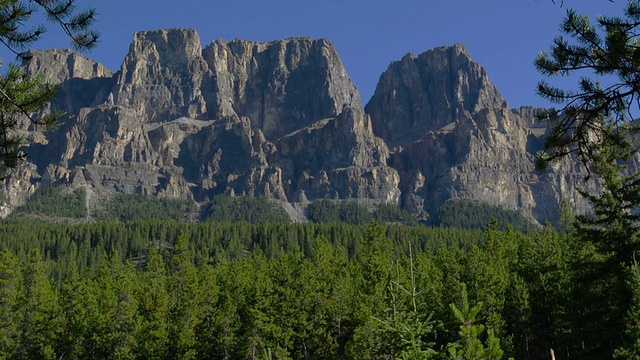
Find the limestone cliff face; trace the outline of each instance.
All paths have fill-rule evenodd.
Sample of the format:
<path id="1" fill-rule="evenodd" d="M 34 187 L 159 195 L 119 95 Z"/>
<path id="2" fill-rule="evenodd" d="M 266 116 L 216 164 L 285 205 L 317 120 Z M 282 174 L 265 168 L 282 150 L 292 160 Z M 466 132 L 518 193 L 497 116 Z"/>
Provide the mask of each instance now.
<path id="1" fill-rule="evenodd" d="M 268 138 L 279 137 L 308 125 L 317 120 L 336 116 L 342 111 L 343 107 L 362 108 L 362 103 L 358 92 L 348 75 L 332 43 L 325 39 L 315 40 L 307 38 L 291 38 L 286 40 L 267 43 L 258 43 L 242 40 L 237 40 L 230 42 L 223 40 L 215 41 L 204 49 L 203 56 L 214 74 L 215 106 L 211 106 L 214 117 L 234 116 L 250 118 L 253 127 L 260 128 Z"/>
<path id="2" fill-rule="evenodd" d="M 416 56 L 408 54 L 399 61 L 392 63 L 388 69 L 381 77 L 373 97 L 366 106 L 366 111 L 371 115 L 376 134 L 391 143 L 417 140 L 424 133 L 437 130 L 455 122 L 459 117 L 477 113 L 485 109 L 496 109 L 506 106 L 506 102 L 495 86 L 490 82 L 484 69 L 472 60 L 466 48 L 460 44 L 448 47 L 440 47 Z"/>
<path id="3" fill-rule="evenodd" d="M 193 29 L 173 29 L 169 30 L 146 31 L 135 34 L 134 38 L 117 78 L 117 83 L 113 90 L 113 100 L 115 104 L 135 110 L 137 115 L 147 122 L 160 122 L 173 120 L 181 116 L 196 118 L 203 117 L 208 112 L 202 89 L 210 77 L 210 72 L 202 56 L 202 48 L 198 34 Z"/>
<path id="4" fill-rule="evenodd" d="M 286 184 L 292 193 L 303 193 L 308 199 L 317 199 L 329 196 L 338 199 L 358 198 L 369 199 L 378 199 L 391 203 L 397 203 L 400 197 L 399 184 L 399 177 L 396 171 L 386 165 L 386 160 L 389 156 L 388 148 L 381 139 L 374 137 L 369 117 L 360 110 L 354 109 L 346 109 L 336 117 L 324 119 L 287 135 L 277 141 L 279 151 L 274 159 L 281 165 L 286 177 L 291 180 Z M 351 144 L 348 148 L 342 144 Z"/>
<path id="5" fill-rule="evenodd" d="M 540 221 L 555 218 L 561 201 L 568 200 L 583 208 L 584 202 L 575 190 L 585 175 L 569 161 L 556 163 L 546 172 L 534 171 L 534 154 L 541 148 L 546 128 L 535 121 L 535 108 L 509 109 L 507 102 L 462 45 L 437 48 L 416 56 L 410 54 L 392 64 L 382 76 L 374 95 L 365 108 L 333 45 L 326 39 L 293 38 L 265 43 L 242 40 L 217 40 L 203 47 L 197 33 L 189 28 L 137 32 L 119 72 L 113 73 L 98 63 L 68 50 L 31 51 L 32 59 L 24 65 L 29 73 L 42 73 L 47 80 L 59 84 L 62 89 L 52 105 L 68 112 L 57 131 L 42 133 L 25 120 L 19 130 L 29 141 L 28 151 L 32 160 L 8 176 L 3 185 L 5 203 L 0 206 L 0 215 L 5 215 L 41 188 L 54 184 L 88 188 L 88 194 L 123 192 L 185 198 L 203 202 L 219 194 L 269 197 L 288 202 L 306 203 L 321 198 L 346 199 L 356 198 L 400 204 L 425 220 L 446 200 L 466 198 L 517 209 Z"/>
<path id="6" fill-rule="evenodd" d="M 114 73 L 95 61 L 87 58 L 69 49 L 53 49 L 48 51 L 34 50 L 29 50 L 30 61 L 25 62 L 24 65 L 28 74 L 41 74 L 45 80 L 60 86 L 60 91 L 56 96 L 56 106 L 65 110 L 71 115 L 83 107 L 94 106 L 104 103 L 114 82 Z"/>
<path id="7" fill-rule="evenodd" d="M 213 42 L 203 49 L 196 31 L 188 29 L 171 29 L 137 33 L 119 72 L 114 74 L 96 62 L 69 51 L 34 51 L 32 60 L 25 65 L 31 73 L 42 72 L 49 81 L 60 84 L 63 90 L 52 105 L 68 112 L 58 131 L 44 134 L 25 128 L 36 141 L 27 149 L 33 160 L 5 180 L 5 193 L 9 195 L 4 212 L 21 203 L 41 187 L 56 184 L 87 187 L 94 193 L 118 191 L 187 198 L 205 201 L 218 194 L 264 196 L 290 202 L 320 198 L 365 198 L 377 201 L 397 202 L 400 197 L 398 173 L 386 164 L 390 154 L 384 142 L 374 136 L 370 120 L 363 110 L 359 93 L 349 78 L 333 45 L 325 39 L 294 38 L 266 43 L 259 43 L 242 40 Z"/>
<path id="8" fill-rule="evenodd" d="M 40 73 L 48 80 L 55 83 L 62 83 L 70 79 L 77 79 L 90 80 L 96 78 L 109 78 L 113 77 L 113 72 L 104 67 L 103 65 L 93 60 L 87 58 L 69 49 L 53 49 L 48 51 L 36 50 L 30 50 L 27 56 L 32 58 L 23 65 L 29 73 Z"/>
<path id="9" fill-rule="evenodd" d="M 534 155 L 541 149 L 546 128 L 535 121 L 535 108 L 524 108 L 511 110 L 503 97 L 489 79 L 484 69 L 472 60 L 466 49 L 460 43 L 450 47 L 443 47 L 428 51 L 418 56 L 407 55 L 402 60 L 393 63 L 383 75 L 373 97 L 365 108 L 372 118 L 375 133 L 394 147 L 390 163 L 401 175 L 402 203 L 409 209 L 425 218 L 441 204 L 450 199 L 465 198 L 521 210 L 527 215 L 542 221 L 556 217 L 562 199 L 585 205 L 575 188 L 585 175 L 568 162 L 555 164 L 549 171 L 542 173 L 534 170 Z"/>

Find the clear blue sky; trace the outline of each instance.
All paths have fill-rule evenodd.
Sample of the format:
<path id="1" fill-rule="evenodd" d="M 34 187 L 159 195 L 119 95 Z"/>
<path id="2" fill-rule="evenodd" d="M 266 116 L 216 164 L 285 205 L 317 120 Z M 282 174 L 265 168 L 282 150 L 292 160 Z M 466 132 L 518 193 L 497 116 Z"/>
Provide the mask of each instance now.
<path id="1" fill-rule="evenodd" d="M 558 32 L 559 25 L 568 8 L 573 7 L 581 13 L 619 15 L 626 1 L 621 0 L 611 3 L 607 0 L 565 0 L 564 7 L 547 0 L 443 0 L 436 1 L 410 0 L 381 1 L 377 0 L 262 0 L 208 1 L 184 0 L 178 1 L 156 0 L 77 0 L 78 7 L 94 6 L 99 12 L 96 28 L 102 33 L 100 46 L 86 55 L 117 71 L 126 55 L 134 31 L 179 27 L 193 27 L 199 34 L 204 46 L 216 39 L 230 39 L 240 38 L 257 41 L 268 41 L 295 36 L 307 36 L 330 39 L 336 46 L 348 71 L 361 93 L 365 104 L 372 95 L 379 77 L 389 64 L 410 52 L 418 54 L 434 47 L 459 42 L 467 46 L 473 59 L 485 67 L 491 79 L 498 87 L 512 107 L 524 105 L 545 106 L 550 105 L 535 95 L 535 85 L 541 78 L 533 66 L 533 60 L 540 51 L 547 49 Z M 34 48 L 67 47 L 69 42 L 51 25 L 50 31 Z"/>

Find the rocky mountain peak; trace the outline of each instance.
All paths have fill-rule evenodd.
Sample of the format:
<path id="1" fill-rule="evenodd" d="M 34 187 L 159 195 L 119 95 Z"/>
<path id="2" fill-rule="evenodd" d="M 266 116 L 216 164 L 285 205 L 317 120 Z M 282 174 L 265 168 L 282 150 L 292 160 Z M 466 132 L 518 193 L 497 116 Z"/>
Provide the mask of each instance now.
<path id="1" fill-rule="evenodd" d="M 584 202 L 573 187 L 579 183 L 582 175 L 562 164 L 546 173 L 537 172 L 533 165 L 536 151 L 540 148 L 545 128 L 535 121 L 535 108 L 525 108 L 510 110 L 504 98 L 490 80 L 484 68 L 474 61 L 464 45 L 456 44 L 427 51 L 417 56 L 410 54 L 391 64 L 380 80 L 373 97 L 364 109 L 371 115 L 375 135 L 383 137 L 394 150 L 390 162 L 400 174 L 403 206 L 415 213 L 433 214 L 443 202 L 460 199 L 472 199 L 482 203 L 497 204 L 510 209 L 519 209 L 532 218 L 544 221 L 556 217 L 561 198 L 583 206 Z"/>
<path id="2" fill-rule="evenodd" d="M 339 199 L 358 198 L 398 203 L 398 173 L 386 164 L 389 154 L 386 144 L 374 135 L 369 116 L 364 113 L 359 93 L 347 73 L 333 44 L 329 40 L 301 37 L 263 43 L 244 40 L 217 40 L 202 48 L 198 34 L 192 29 L 170 29 L 136 33 L 119 73 L 86 73 L 83 82 L 75 83 L 73 75 L 61 58 L 54 61 L 59 68 L 49 70 L 64 87 L 70 88 L 52 104 L 69 114 L 57 132 L 39 136 L 44 139 L 29 151 L 38 159 L 28 167 L 28 184 L 13 177 L 5 186 L 15 188 L 22 186 L 23 195 L 13 197 L 12 204 L 18 204 L 40 187 L 52 184 L 87 187 L 98 193 L 118 191 L 188 198 L 203 202 L 219 194 L 271 197 L 282 201 L 311 200 L 328 197 Z M 39 56 L 51 56 L 43 52 L 35 57 L 34 64 L 43 64 Z M 81 58 L 69 51 L 68 59 Z"/>
<path id="3" fill-rule="evenodd" d="M 214 41 L 203 50 L 203 55 L 214 75 L 215 80 L 214 105 L 217 117 L 232 116 L 250 118 L 253 126 L 261 129 L 268 138 L 278 137 L 322 119 L 338 115 L 344 106 L 363 109 L 359 93 L 347 73 L 333 44 L 329 40 L 298 37 L 273 42 L 261 43 L 244 40 L 227 41 L 223 40 Z"/>
<path id="4" fill-rule="evenodd" d="M 98 63 L 68 50 L 32 51 L 32 60 L 25 64 L 29 72 L 42 72 L 46 78 L 62 87 L 53 105 L 69 114 L 56 131 L 44 134 L 24 125 L 32 146 L 26 150 L 35 159 L 4 181 L 5 205 L 0 210 L 5 215 L 39 189 L 53 184 L 87 188 L 91 194 L 123 192 L 194 199 L 201 203 L 219 194 L 263 196 L 298 205 L 319 199 L 362 199 L 400 204 L 421 219 L 428 219 L 444 202 L 464 198 L 521 210 L 528 216 L 543 221 L 554 217 L 563 198 L 579 204 L 579 196 L 573 189 L 583 176 L 567 164 L 559 164 L 544 174 L 534 171 L 533 160 L 546 128 L 534 121 L 535 108 L 511 109 L 485 71 L 461 44 L 439 47 L 417 55 L 409 54 L 391 64 L 381 77 L 373 97 L 365 107 L 333 44 L 329 40 L 298 37 L 268 42 L 215 40 L 204 47 L 193 29 L 168 29 L 136 33 L 119 72 L 114 74 Z"/>
<path id="5" fill-rule="evenodd" d="M 422 134 L 449 126 L 461 117 L 471 117 L 483 109 L 507 108 L 506 102 L 495 86 L 490 81 L 484 68 L 472 60 L 466 48 L 461 44 L 436 48 L 418 55 L 408 54 L 398 61 L 392 63 L 380 78 L 376 91 L 366 107 L 366 111 L 372 116 L 374 129 L 377 135 L 390 142 L 401 144 L 414 141 Z"/>
<path id="6" fill-rule="evenodd" d="M 114 104 L 135 109 L 138 114 L 149 122 L 163 122 L 182 116 L 193 118 L 203 117 L 207 112 L 206 102 L 200 89 L 206 84 L 209 72 L 207 65 L 202 58 L 202 50 L 199 35 L 192 29 L 169 29 L 167 30 L 144 31 L 135 34 L 133 41 L 119 73 L 116 86 L 113 91 Z"/>
<path id="7" fill-rule="evenodd" d="M 87 80 L 95 78 L 112 78 L 113 72 L 101 64 L 78 53 L 69 49 L 51 49 L 47 50 L 29 50 L 28 55 L 29 60 L 23 62 L 23 65 L 29 74 L 41 73 L 45 79 L 53 83 L 58 84 L 70 79 L 82 79 Z"/>
<path id="8" fill-rule="evenodd" d="M 105 102 L 108 94 L 113 84 L 114 73 L 103 65 L 76 52 L 68 49 L 51 49 L 47 50 L 29 50 L 29 60 L 22 62 L 28 74 L 39 74 L 44 77 L 44 80 L 59 86 L 60 91 L 55 98 L 56 108 L 62 108 L 71 114 L 83 107 L 97 105 Z M 23 122 L 28 127 L 32 126 L 31 122 Z"/>

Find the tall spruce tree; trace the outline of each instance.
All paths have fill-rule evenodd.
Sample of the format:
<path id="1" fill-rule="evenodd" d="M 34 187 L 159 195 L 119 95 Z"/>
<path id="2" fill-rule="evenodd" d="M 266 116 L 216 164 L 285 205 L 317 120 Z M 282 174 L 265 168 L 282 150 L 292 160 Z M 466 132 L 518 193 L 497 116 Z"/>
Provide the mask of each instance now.
<path id="1" fill-rule="evenodd" d="M 18 258 L 6 249 L 0 252 L 0 359 L 10 358 L 17 347 L 19 333 L 17 308 L 18 310 L 18 299 L 21 283 L 21 271 Z"/>
<path id="2" fill-rule="evenodd" d="M 640 4 L 633 0 L 627 3 L 623 16 L 613 17 L 600 16 L 594 24 L 589 17 L 569 9 L 560 29 L 564 35 L 555 39 L 550 51 L 541 53 L 534 62 L 541 73 L 548 76 L 581 75 L 577 90 L 562 90 L 541 80 L 537 92 L 543 97 L 563 107 L 542 112 L 540 117 L 551 122 L 552 130 L 546 141 L 544 151 L 539 154 L 539 164 L 543 169 L 549 161 L 573 155 L 588 171 L 588 178 L 594 178 L 602 189 L 597 193 L 579 190 L 593 206 L 594 215 L 579 217 L 577 236 L 581 244 L 574 261 L 573 272 L 575 306 L 573 312 L 574 353 L 581 358 L 597 358 L 610 357 L 615 349 L 621 346 L 625 338 L 625 315 L 630 311 L 634 282 L 629 279 L 631 272 L 625 270 L 631 265 L 638 246 L 638 224 L 640 209 L 640 173 L 628 166 L 637 154 L 638 123 L 634 121 L 640 107 Z M 631 334 L 627 332 L 627 343 L 634 343 L 637 339 L 628 338 Z"/>
<path id="3" fill-rule="evenodd" d="M 33 24 L 32 17 L 36 12 L 42 12 L 50 23 L 59 25 L 71 40 L 72 46 L 79 50 L 90 49 L 96 45 L 99 35 L 91 29 L 97 12 L 92 8 L 77 13 L 75 0 L 0 0 L 0 42 L 24 61 L 30 61 L 30 55 L 26 50 L 43 36 L 47 29 L 44 24 Z M 16 131 L 20 122 L 26 118 L 34 124 L 49 127 L 54 126 L 63 114 L 62 112 L 42 112 L 45 106 L 51 101 L 58 90 L 56 86 L 46 83 L 40 75 L 29 75 L 21 67 L 9 65 L 7 70 L 0 78 L 0 175 L 19 164 L 27 155 L 19 148 L 25 141 Z"/>
<path id="4" fill-rule="evenodd" d="M 17 314 L 17 321 L 20 329 L 19 342 L 19 351 L 12 356 L 21 359 L 56 359 L 55 342 L 57 338 L 60 324 L 57 294 L 45 273 L 45 268 L 41 254 L 37 249 L 33 249 L 29 254 L 25 265 L 22 270 L 23 283 L 18 296 L 19 310 Z"/>

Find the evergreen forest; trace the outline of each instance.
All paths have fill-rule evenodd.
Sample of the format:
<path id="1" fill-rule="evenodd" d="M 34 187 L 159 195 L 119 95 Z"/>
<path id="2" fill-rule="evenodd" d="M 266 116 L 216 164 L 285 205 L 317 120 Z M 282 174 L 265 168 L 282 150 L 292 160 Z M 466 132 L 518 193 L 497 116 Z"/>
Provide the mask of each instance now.
<path id="1" fill-rule="evenodd" d="M 0 224 L 0 359 L 555 359 L 640 359 L 640 269 L 636 254 L 640 241 L 640 175 L 637 171 L 637 123 L 632 122 L 640 92 L 639 50 L 640 2 L 629 0 L 622 17 L 600 17 L 594 22 L 570 9 L 550 52 L 541 52 L 534 64 L 545 77 L 593 72 L 596 78 L 581 77 L 577 91 L 559 89 L 541 80 L 537 92 L 563 108 L 545 110 L 538 116 L 551 124 L 551 131 L 537 157 L 541 170 L 551 162 L 568 157 L 586 168 L 601 186 L 597 192 L 578 189 L 592 206 L 592 214 L 576 216 L 566 206 L 557 223 L 538 227 L 513 210 L 463 200 L 446 202 L 426 224 L 420 224 L 406 212 L 392 205 L 320 200 L 307 208 L 308 223 L 292 223 L 286 209 L 268 199 L 216 197 L 202 207 L 187 201 L 121 194 L 97 201 L 82 190 L 51 188 L 40 192 Z M 53 126 L 63 114 L 41 111 L 57 90 L 13 65 L 1 83 L 0 174 L 18 165 L 26 156 L 20 148 L 23 139 L 10 131 L 18 125 L 17 116 L 25 116 L 35 125 Z M 75 0 L 34 2 L 0 1 L 0 41 L 27 61 L 26 47 L 43 33 L 45 28 L 23 31 L 32 13 L 40 8 L 49 21 L 60 26 L 78 48 L 92 48 L 99 35 L 90 29 L 96 10 L 75 12 Z"/>
<path id="2" fill-rule="evenodd" d="M 611 319 L 611 328 L 600 328 L 609 308 L 602 305 L 625 287 L 613 281 L 596 286 L 584 287 L 594 270 L 583 266 L 585 258 L 597 263 L 603 256 L 592 245 L 578 240 L 569 215 L 565 215 L 565 226 L 559 230 L 550 225 L 525 234 L 493 221 L 483 229 L 382 224 L 356 225 L 343 222 L 294 224 L 281 222 L 185 222 L 162 220 L 106 221 L 78 224 L 50 223 L 17 217 L 0 223 L 0 358 L 15 359 L 508 359 L 549 358 L 552 350 L 558 358 L 597 358 L 625 347 L 625 322 Z"/>

